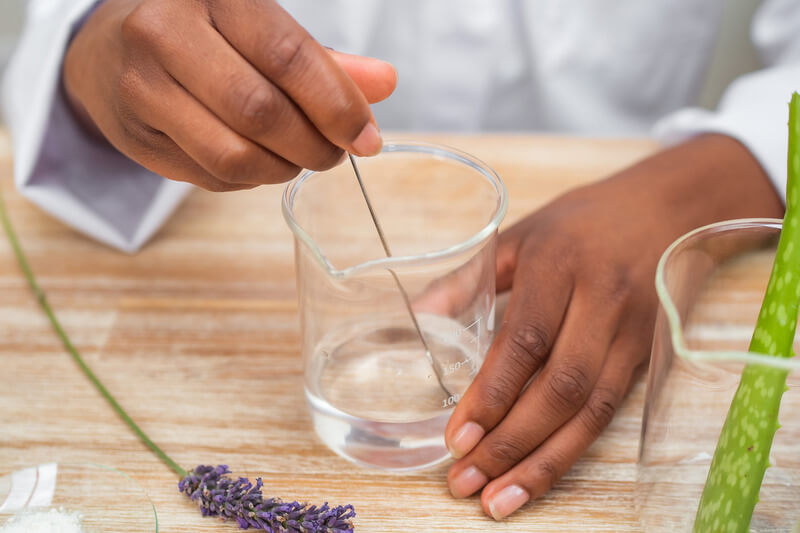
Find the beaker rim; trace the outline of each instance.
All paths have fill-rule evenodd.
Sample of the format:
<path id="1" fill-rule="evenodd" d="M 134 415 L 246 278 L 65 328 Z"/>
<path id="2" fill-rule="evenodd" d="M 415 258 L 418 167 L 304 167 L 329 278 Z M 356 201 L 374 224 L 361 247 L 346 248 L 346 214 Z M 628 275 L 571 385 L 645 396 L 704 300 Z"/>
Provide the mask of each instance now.
<path id="1" fill-rule="evenodd" d="M 441 144 L 418 141 L 403 141 L 385 140 L 381 153 L 403 152 L 425 154 L 442 157 L 466 165 L 481 174 L 494 188 L 497 195 L 497 202 L 495 210 L 489 222 L 468 238 L 446 248 L 420 254 L 383 257 L 374 259 L 338 270 L 327 258 L 316 243 L 295 219 L 292 208 L 295 194 L 302 184 L 311 176 L 320 172 L 311 170 L 307 170 L 286 185 L 282 199 L 282 213 L 293 234 L 307 246 L 317 261 L 334 277 L 343 278 L 369 270 L 396 268 L 413 264 L 424 264 L 441 260 L 461 253 L 483 242 L 496 231 L 506 214 L 508 207 L 508 198 L 506 186 L 494 169 L 477 157 L 455 148 Z"/>
<path id="2" fill-rule="evenodd" d="M 656 270 L 655 285 L 659 301 L 667 319 L 673 348 L 676 354 L 686 360 L 697 362 L 739 362 L 749 364 L 755 364 L 792 371 L 800 371 L 800 361 L 796 358 L 786 358 L 752 352 L 737 350 L 697 350 L 688 348 L 679 312 L 666 285 L 665 274 L 666 265 L 672 255 L 680 251 L 689 244 L 708 236 L 729 231 L 757 228 L 770 228 L 781 230 L 783 220 L 771 218 L 747 218 L 722 221 L 700 227 L 688 232 L 677 239 L 665 250 L 660 259 Z"/>

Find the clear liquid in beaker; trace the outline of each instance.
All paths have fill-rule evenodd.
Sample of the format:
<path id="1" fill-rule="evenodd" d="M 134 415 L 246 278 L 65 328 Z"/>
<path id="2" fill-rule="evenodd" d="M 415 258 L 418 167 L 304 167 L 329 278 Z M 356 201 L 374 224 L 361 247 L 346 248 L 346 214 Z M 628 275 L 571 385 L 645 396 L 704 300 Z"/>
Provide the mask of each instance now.
<path id="1" fill-rule="evenodd" d="M 342 455 L 358 462 L 394 469 L 412 469 L 432 465 L 448 456 L 443 437 L 445 426 L 455 404 L 471 382 L 481 363 L 483 353 L 480 336 L 480 319 L 466 326 L 453 320 L 433 315 L 418 314 L 418 319 L 441 377 L 441 384 L 408 317 L 399 316 L 365 320 L 345 326 L 326 335 L 316 348 L 306 391 L 316 431 L 327 445 Z"/>

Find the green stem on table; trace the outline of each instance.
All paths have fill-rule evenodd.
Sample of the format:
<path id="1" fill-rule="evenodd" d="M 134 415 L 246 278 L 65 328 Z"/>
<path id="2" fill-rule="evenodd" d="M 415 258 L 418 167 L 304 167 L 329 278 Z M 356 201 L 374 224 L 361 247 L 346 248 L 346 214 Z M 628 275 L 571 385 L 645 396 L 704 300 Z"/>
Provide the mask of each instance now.
<path id="1" fill-rule="evenodd" d="M 187 472 L 176 463 L 147 436 L 120 405 L 85 362 L 60 324 L 48 302 L 44 291 L 40 288 L 24 254 L 12 225 L 7 215 L 1 188 L 0 190 L 0 220 L 19 264 L 39 304 L 43 309 L 56 333 L 62 342 L 64 347 L 87 377 L 116 412 L 128 426 L 156 456 L 157 456 L 181 477 L 186 477 Z"/>
<path id="2" fill-rule="evenodd" d="M 715 451 L 697 513 L 694 526 L 694 532 L 747 533 L 768 463 L 773 438 L 779 426 L 778 415 L 782 394 L 786 391 L 787 370 L 767 367 L 749 363 L 743 370 L 739 386 L 734 396 Z M 749 348 L 751 352 L 787 358 L 793 355 L 792 347 L 800 309 L 800 205 L 800 111 L 800 94 L 794 93 L 790 104 L 787 199 L 786 211 L 771 275 Z"/>

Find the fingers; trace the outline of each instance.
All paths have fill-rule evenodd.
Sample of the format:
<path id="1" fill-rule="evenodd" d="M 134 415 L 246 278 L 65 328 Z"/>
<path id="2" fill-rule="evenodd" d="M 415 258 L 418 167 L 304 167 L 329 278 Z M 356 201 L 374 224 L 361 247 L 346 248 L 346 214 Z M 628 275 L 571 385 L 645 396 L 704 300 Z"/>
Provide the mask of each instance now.
<path id="1" fill-rule="evenodd" d="M 618 407 L 623 400 L 632 378 L 634 365 L 631 360 L 641 360 L 641 355 L 635 352 L 648 350 L 647 343 L 639 341 L 630 335 L 616 340 L 610 351 L 607 362 L 590 396 L 578 413 L 562 426 L 545 442 L 506 473 L 490 482 L 483 490 L 481 500 L 485 512 L 497 520 L 504 518 L 530 500 L 535 500 L 547 492 L 559 479 L 565 475 L 583 453 L 611 421 Z"/>
<path id="2" fill-rule="evenodd" d="M 448 423 L 445 434 L 446 441 L 453 456 L 459 458 L 470 452 L 480 439 L 500 422 L 517 399 L 520 392 L 531 377 L 544 363 L 557 336 L 572 290 L 572 279 L 560 274 L 552 256 L 545 256 L 540 260 L 527 262 L 525 269 L 520 269 L 516 272 L 515 289 L 512 293 L 505 316 L 510 318 L 501 328 L 480 371 L 457 406 Z"/>
<path id="3" fill-rule="evenodd" d="M 229 128 L 187 93 L 176 87 L 175 96 L 169 99 L 169 105 L 154 107 L 157 117 L 150 122 L 155 128 L 164 132 L 188 155 L 209 173 L 224 183 L 233 184 L 248 184 L 255 185 L 287 181 L 299 173 L 300 167 L 290 163 L 238 134 Z"/>
<path id="4" fill-rule="evenodd" d="M 288 97 L 250 64 L 209 24 L 198 24 L 191 28 L 192 35 L 170 34 L 169 40 L 154 47 L 153 53 L 174 79 L 231 129 L 297 166 L 317 170 L 331 168 L 342 158 L 343 151 L 326 139 Z M 192 47 L 183 46 L 187 42 L 193 42 Z"/>
<path id="5" fill-rule="evenodd" d="M 372 117 L 367 100 L 354 82 L 327 51 L 318 43 L 275 2 L 270 0 L 246 3 L 248 9 L 242 9 L 238 3 L 215 2 L 211 10 L 212 23 L 232 46 L 264 76 L 288 95 L 322 134 L 335 145 L 361 155 L 373 155 L 379 152 L 382 144 L 377 128 L 370 121 Z"/>
<path id="6" fill-rule="evenodd" d="M 616 333 L 621 310 L 604 308 L 597 294 L 579 286 L 571 300 L 565 320 L 547 363 L 530 384 L 502 420 L 479 419 L 469 412 L 465 417 L 481 426 L 487 433 L 469 454 L 451 468 L 450 484 L 453 495 L 462 496 L 470 494 L 479 488 L 461 481 L 460 476 L 464 469 L 472 468 L 492 479 L 504 473 L 523 459 L 582 408 L 592 392 L 604 366 L 610 345 Z M 513 372 L 506 367 L 502 371 Z"/>
<path id="7" fill-rule="evenodd" d="M 64 82 L 70 102 L 87 124 L 95 127 L 118 149 L 145 166 L 173 179 L 189 181 L 216 191 L 288 180 L 302 167 L 318 170 L 333 167 L 343 156 L 344 148 L 363 156 L 379 152 L 382 142 L 367 102 L 383 99 L 393 90 L 397 75 L 391 66 L 375 59 L 328 53 L 273 0 L 249 0 L 245 2 L 165 2 L 157 0 L 125 1 L 105 3 L 75 37 L 64 60 Z M 174 166 L 177 160 L 188 161 L 184 169 Z M 184 92 L 175 99 L 174 87 Z"/>
<path id="8" fill-rule="evenodd" d="M 146 168 L 155 173 L 173 180 L 188 182 L 213 192 L 227 192 L 253 188 L 255 185 L 225 183 L 207 172 L 182 150 L 165 134 L 141 125 L 135 135 L 135 141 L 129 141 L 121 151 L 141 164 Z"/>
<path id="9" fill-rule="evenodd" d="M 139 130 L 150 132 L 141 141 L 153 140 L 153 145 L 136 158 L 143 164 L 169 178 L 192 182 L 213 191 L 236 190 L 260 184 L 288 180 L 298 173 L 300 169 L 239 135 L 228 127 L 165 74 L 159 75 L 151 73 L 146 79 L 133 76 L 127 81 L 128 89 L 124 99 L 127 103 L 127 114 L 136 115 L 128 121 L 139 124 Z M 154 138 L 152 133 L 164 133 L 187 157 L 176 158 L 170 151 L 170 164 L 161 164 L 157 160 L 164 156 L 163 150 L 173 148 L 170 144 Z M 193 161 L 184 169 L 175 169 L 175 161 Z M 154 168 L 168 168 L 165 173 Z"/>
<path id="10" fill-rule="evenodd" d="M 619 316 L 617 312 L 598 312 L 598 299 L 577 291 L 570 304 L 564 324 L 547 363 L 503 419 L 489 426 L 481 425 L 487 432 L 486 436 L 469 454 L 464 462 L 475 466 L 491 478 L 500 475 L 526 456 L 554 431 L 568 420 L 583 406 L 595 385 L 605 362 L 610 344 L 615 334 Z"/>

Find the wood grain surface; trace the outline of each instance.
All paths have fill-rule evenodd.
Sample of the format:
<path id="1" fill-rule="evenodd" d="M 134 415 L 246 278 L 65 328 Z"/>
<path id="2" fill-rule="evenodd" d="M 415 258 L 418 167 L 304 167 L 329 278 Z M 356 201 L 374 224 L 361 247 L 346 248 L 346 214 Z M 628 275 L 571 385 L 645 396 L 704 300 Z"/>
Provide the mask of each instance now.
<path id="1" fill-rule="evenodd" d="M 450 498 L 445 481 L 447 464 L 428 471 L 400 475 L 356 467 L 330 452 L 314 435 L 304 404 L 291 235 L 280 214 L 281 186 L 236 193 L 194 192 L 149 245 L 136 255 L 125 255 L 87 239 L 46 215 L 15 193 L 8 137 L 0 132 L 0 186 L 33 268 L 66 330 L 100 377 L 139 424 L 182 466 L 226 463 L 238 474 L 263 477 L 266 494 L 313 502 L 352 503 L 357 509 L 357 532 L 638 531 L 633 498 L 636 454 L 644 392 L 643 382 L 636 385 L 610 427 L 552 492 L 499 524 L 484 516 L 477 497 L 459 501 Z M 160 532 L 236 531 L 236 527 L 201 518 L 195 506 L 176 491 L 176 476 L 152 455 L 122 423 L 69 358 L 33 298 L 4 238 L 0 249 L 0 475 L 43 462 L 95 462 L 114 466 L 134 477 L 150 495 L 158 511 Z M 528 136 L 419 136 L 415 138 L 445 143 L 474 154 L 496 169 L 508 186 L 511 201 L 504 227 L 571 187 L 595 180 L 654 151 L 655 144 L 644 140 L 593 140 Z"/>

